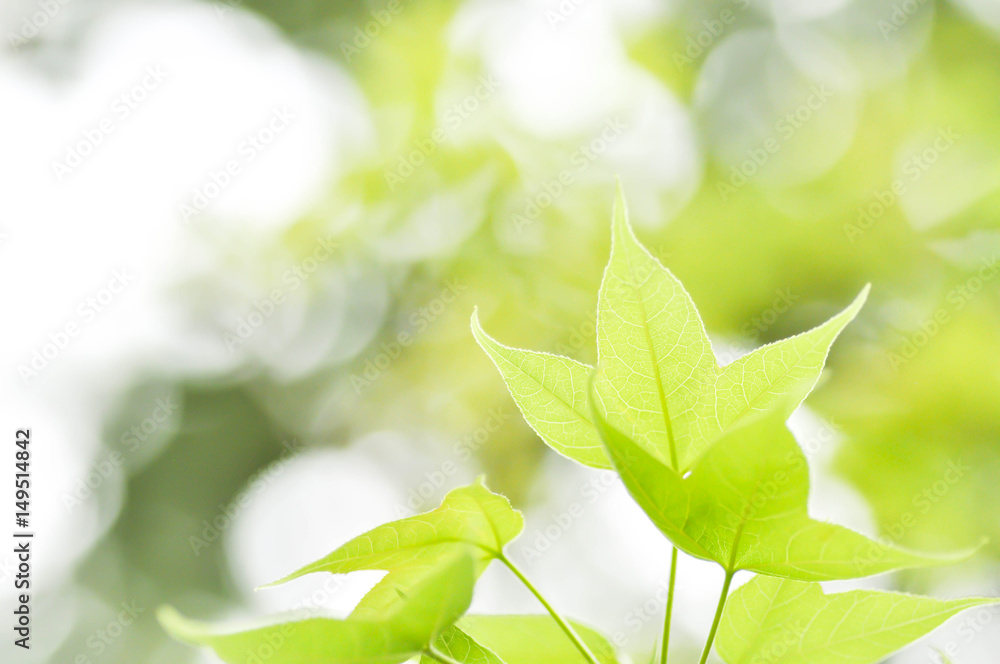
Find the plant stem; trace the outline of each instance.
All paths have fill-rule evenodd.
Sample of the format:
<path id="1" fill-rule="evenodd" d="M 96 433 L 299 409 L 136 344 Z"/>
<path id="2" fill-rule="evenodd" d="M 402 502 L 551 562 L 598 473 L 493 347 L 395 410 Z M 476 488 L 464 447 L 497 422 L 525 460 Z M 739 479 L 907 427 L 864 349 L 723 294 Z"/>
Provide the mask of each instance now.
<path id="1" fill-rule="evenodd" d="M 600 664 L 597 658 L 569 623 L 560 615 L 516 566 L 505 556 L 501 555 L 498 559 L 509 568 L 512 572 L 538 600 L 542 604 L 562 630 L 587 660 L 591 664 Z"/>
<path id="2" fill-rule="evenodd" d="M 676 547 L 672 547 L 670 571 L 668 586 L 668 592 L 662 637 L 660 659 L 660 664 L 667 664 L 672 611 L 676 578 L 676 574 L 678 559 L 678 551 Z"/>
<path id="3" fill-rule="evenodd" d="M 707 641 L 700 660 L 700 664 L 705 664 L 709 656 L 720 621 L 727 598 L 731 582 L 736 571 L 727 570 L 719 602 L 709 634 Z"/>
<path id="4" fill-rule="evenodd" d="M 461 663 L 447 655 L 437 650 L 431 645 L 423 652 L 428 656 L 444 664 L 461 664 Z"/>

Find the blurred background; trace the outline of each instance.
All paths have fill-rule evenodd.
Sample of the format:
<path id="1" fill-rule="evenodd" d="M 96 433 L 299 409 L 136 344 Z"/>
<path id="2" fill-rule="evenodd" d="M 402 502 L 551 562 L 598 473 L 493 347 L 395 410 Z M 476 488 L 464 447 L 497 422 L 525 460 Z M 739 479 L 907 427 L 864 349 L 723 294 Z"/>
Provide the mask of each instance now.
<path id="1" fill-rule="evenodd" d="M 482 474 L 527 514 L 528 527 L 511 552 L 559 608 L 600 628 L 637 661 L 646 661 L 661 622 L 669 549 L 611 476 L 576 466 L 550 452 L 523 422 L 494 367 L 474 343 L 467 323 L 476 305 L 486 330 L 505 343 L 593 360 L 596 292 L 607 257 L 615 175 L 621 176 L 639 238 L 682 280 L 699 306 L 721 362 L 824 321 L 871 282 L 870 302 L 833 348 L 824 381 L 791 422 L 813 466 L 813 513 L 911 547 L 938 551 L 991 541 L 974 560 L 955 567 L 867 580 L 864 585 L 936 594 L 1000 594 L 1000 7 L 989 0 L 470 0 L 342 2 L 338 0 L 6 0 L 0 7 L 0 295 L 6 318 L 1 391 L 6 429 L 33 428 L 34 634 L 30 653 L 4 643 L 6 661 L 63 664 L 212 662 L 213 658 L 166 639 L 152 615 L 165 602 L 201 618 L 237 618 L 303 606 L 342 616 L 378 577 L 304 578 L 275 590 L 252 591 L 383 521 L 433 508 L 447 491 Z M 935 646 L 958 664 L 994 663 L 1000 640 L 994 608 L 964 613 L 893 662 L 936 662 Z M 701 649 L 722 577 L 711 567 L 683 560 L 675 640 L 678 660 Z M 541 611 L 503 570 L 490 570 L 477 589 L 476 610 Z M 5 547 L 0 562 L 4 602 L 12 603 L 13 558 Z"/>

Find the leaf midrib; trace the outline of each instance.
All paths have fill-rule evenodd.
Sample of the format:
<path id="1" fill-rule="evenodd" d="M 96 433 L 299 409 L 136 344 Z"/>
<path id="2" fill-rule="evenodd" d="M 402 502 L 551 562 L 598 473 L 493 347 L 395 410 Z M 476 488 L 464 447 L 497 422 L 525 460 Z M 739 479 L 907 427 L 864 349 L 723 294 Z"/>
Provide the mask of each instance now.
<path id="1" fill-rule="evenodd" d="M 343 572 L 324 569 L 335 564 L 352 562 L 374 557 L 378 555 L 387 555 L 392 553 L 423 549 L 445 544 L 464 544 L 478 548 L 496 558 L 500 556 L 499 552 L 481 543 L 459 538 L 443 538 L 421 543 L 417 543 L 398 546 L 394 549 L 360 555 L 353 555 L 302 569 L 300 574 L 295 578 L 318 572 L 327 572 L 337 574 L 348 573 L 355 570 L 347 570 Z"/>
<path id="2" fill-rule="evenodd" d="M 755 404 L 759 402 L 766 394 L 774 393 L 774 386 L 778 381 L 787 377 L 792 370 L 800 366 L 802 359 L 822 344 L 823 339 L 815 343 L 804 352 L 800 354 L 799 358 L 776 377 L 768 382 L 767 386 L 750 401 L 745 408 L 741 409 L 738 413 L 723 429 L 724 430 L 737 422 L 753 411 Z M 775 343 L 784 343 L 794 340 L 795 337 Z M 810 333 L 808 331 L 797 336 L 804 336 Z M 754 352 L 761 351 L 766 346 Z M 726 368 L 721 370 L 725 372 Z M 715 398 L 718 398 L 716 393 Z"/>
<path id="3" fill-rule="evenodd" d="M 583 414 L 573 405 L 547 387 L 541 380 L 533 374 L 500 353 L 496 353 L 498 358 L 532 380 L 540 388 L 565 406 L 589 425 L 594 426 L 592 420 Z M 569 358 L 559 358 L 563 360 Z"/>
<path id="4" fill-rule="evenodd" d="M 643 295 L 641 289 L 641 285 L 637 280 L 629 249 L 623 248 L 626 262 L 635 294 L 636 293 L 641 315 L 641 325 L 652 363 L 653 378 L 655 383 L 667 434 L 670 454 L 671 469 L 677 471 L 679 466 L 673 430 L 666 397 L 663 387 L 658 362 L 658 358 L 649 328 L 649 324 Z"/>
<path id="5" fill-rule="evenodd" d="M 828 641 L 820 645 L 807 649 L 798 649 L 797 654 L 816 652 L 832 645 L 839 645 L 862 640 L 871 635 L 886 633 L 912 625 L 923 621 L 935 619 L 943 615 L 953 614 L 972 607 L 982 605 L 982 602 L 968 602 L 960 609 L 943 609 L 917 619 L 911 619 L 895 625 L 891 627 L 884 627 L 870 631 L 868 631 L 861 635 L 833 640 Z"/>

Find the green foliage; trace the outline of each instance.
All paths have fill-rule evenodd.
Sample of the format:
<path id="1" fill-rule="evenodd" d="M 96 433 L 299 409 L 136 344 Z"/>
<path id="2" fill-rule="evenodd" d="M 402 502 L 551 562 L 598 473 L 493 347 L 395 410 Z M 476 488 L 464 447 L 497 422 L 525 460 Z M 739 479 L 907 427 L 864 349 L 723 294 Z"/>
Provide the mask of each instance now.
<path id="1" fill-rule="evenodd" d="M 455 625 L 441 634 L 437 639 L 434 644 L 438 652 L 453 659 L 470 664 L 505 664 L 495 653 L 478 642 L 461 629 L 461 625 Z M 426 654 L 421 657 L 421 664 L 432 664 L 436 661 Z"/>
<path id="2" fill-rule="evenodd" d="M 442 634 L 436 642 L 439 651 L 449 654 L 462 662 L 488 664 L 500 663 L 509 664 L 533 664 L 537 662 L 551 662 L 557 664 L 581 664 L 587 661 L 553 622 L 546 616 L 466 616 L 452 629 Z M 617 664 L 614 647 L 603 637 L 594 631 L 579 624 L 573 624 L 575 628 L 602 664 Z M 421 664 L 432 664 L 433 660 L 425 655 Z"/>
<path id="3" fill-rule="evenodd" d="M 232 633 L 217 630 L 205 624 L 187 620 L 170 608 L 161 609 L 158 615 L 163 626 L 177 638 L 192 644 L 210 646 L 225 663 L 242 664 L 258 659 L 280 664 L 398 664 L 421 652 L 444 628 L 451 625 L 470 605 L 474 583 L 473 562 L 467 552 L 456 552 L 438 561 L 436 565 L 422 568 L 422 575 L 409 575 L 406 590 L 396 589 L 400 600 L 377 617 L 345 619 L 313 618 L 298 619 Z"/>
<path id="4" fill-rule="evenodd" d="M 762 577 L 758 576 L 734 592 L 723 619 L 718 636 L 718 652 L 728 664 L 746 664 L 763 661 L 773 664 L 874 664 L 909 643 L 925 635 L 951 617 L 966 609 L 1000 602 L 997 598 L 971 598 L 945 601 L 896 593 L 860 590 L 828 595 L 824 594 L 819 584 Z"/>
<path id="5" fill-rule="evenodd" d="M 688 476 L 684 478 L 620 432 L 610 427 L 598 411 L 593 414 L 625 486 L 661 531 L 680 549 L 695 557 L 715 561 L 731 572 L 743 570 L 793 579 L 818 581 L 868 576 L 905 567 L 951 563 L 968 556 L 970 551 L 937 556 L 906 551 L 890 544 L 882 544 L 843 527 L 811 519 L 807 514 L 808 470 L 806 459 L 779 415 L 772 414 L 726 432 L 699 459 Z"/>
<path id="6" fill-rule="evenodd" d="M 611 468 L 590 416 L 586 387 L 593 369 L 572 359 L 551 354 L 511 348 L 499 344 L 482 330 L 477 313 L 473 312 L 472 329 L 476 340 L 497 366 L 526 421 L 548 445 L 561 454 L 588 466 L 605 469 Z"/>
<path id="7" fill-rule="evenodd" d="M 503 547 L 520 533 L 523 527 L 523 518 L 503 496 L 490 492 L 480 480 L 470 486 L 453 490 L 444 499 L 440 507 L 429 512 L 382 525 L 348 542 L 327 556 L 296 571 L 271 585 L 276 585 L 316 572 L 343 573 L 365 570 L 383 570 L 390 573 L 361 602 L 352 615 L 379 615 L 399 599 L 394 589 L 415 573 L 419 575 L 423 569 L 453 555 L 457 549 L 470 551 L 474 556 L 476 577 L 483 572 L 491 560 L 501 556 Z"/>
<path id="8" fill-rule="evenodd" d="M 599 295 L 597 336 L 599 361 L 595 369 L 565 357 L 506 347 L 484 333 L 474 312 L 471 325 L 476 340 L 494 362 L 529 425 L 557 452 L 590 467 L 615 469 L 635 501 L 679 551 L 722 565 L 727 576 L 700 663 L 705 664 L 718 633 L 718 652 L 729 664 L 872 663 L 922 636 L 959 611 L 996 600 L 974 599 L 944 601 L 869 590 L 825 596 L 816 581 L 862 577 L 902 568 L 948 563 L 970 555 L 970 551 L 931 556 L 876 542 L 856 532 L 808 517 L 808 462 L 784 422 L 817 383 L 831 344 L 864 304 L 867 288 L 847 309 L 811 331 L 765 346 L 722 368 L 717 361 L 697 310 L 681 283 L 639 244 L 629 225 L 620 189 L 612 226 L 612 252 Z M 227 662 L 243 662 L 266 646 L 273 650 L 275 663 L 394 664 L 420 654 L 423 662 L 491 664 L 567 663 L 614 664 L 615 650 L 599 633 L 564 619 L 505 555 L 503 548 L 521 533 L 524 520 L 505 498 L 488 490 L 481 480 L 450 492 L 436 510 L 376 527 L 276 583 L 318 572 L 387 571 L 346 620 L 308 617 L 235 633 L 220 632 L 165 609 L 159 616 L 165 627 L 181 640 L 211 647 Z M 493 559 L 502 562 L 535 596 L 552 616 L 465 616 L 475 581 Z M 727 606 L 729 585 L 740 569 L 761 574 L 739 589 Z M 668 613 L 662 643 L 669 643 Z M 667 662 L 667 645 L 662 647 L 659 661 Z"/>

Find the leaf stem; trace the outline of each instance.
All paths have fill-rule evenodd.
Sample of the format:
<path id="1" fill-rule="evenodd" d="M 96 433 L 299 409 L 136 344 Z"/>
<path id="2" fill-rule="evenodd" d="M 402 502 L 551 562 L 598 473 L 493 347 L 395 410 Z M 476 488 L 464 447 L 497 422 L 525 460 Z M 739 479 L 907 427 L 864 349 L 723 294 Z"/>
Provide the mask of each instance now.
<path id="1" fill-rule="evenodd" d="M 668 583 L 668 591 L 661 645 L 660 664 L 667 664 L 672 612 L 678 560 L 678 551 L 676 547 L 672 547 L 669 582 Z"/>
<path id="2" fill-rule="evenodd" d="M 433 645 L 429 645 L 424 651 L 427 656 L 440 662 L 443 664 L 460 664 L 462 663 L 437 650 Z"/>
<path id="3" fill-rule="evenodd" d="M 497 558 L 510 569 L 510 570 L 521 582 L 538 600 L 542 604 L 562 630 L 587 660 L 591 664 L 600 664 L 597 658 L 569 623 L 559 614 L 526 577 L 504 554 Z"/>
<path id="4" fill-rule="evenodd" d="M 725 579 L 717 608 L 704 650 L 700 660 L 700 664 L 705 664 L 709 656 L 722 615 L 723 611 L 728 595 L 729 590 L 735 571 L 727 569 Z"/>

